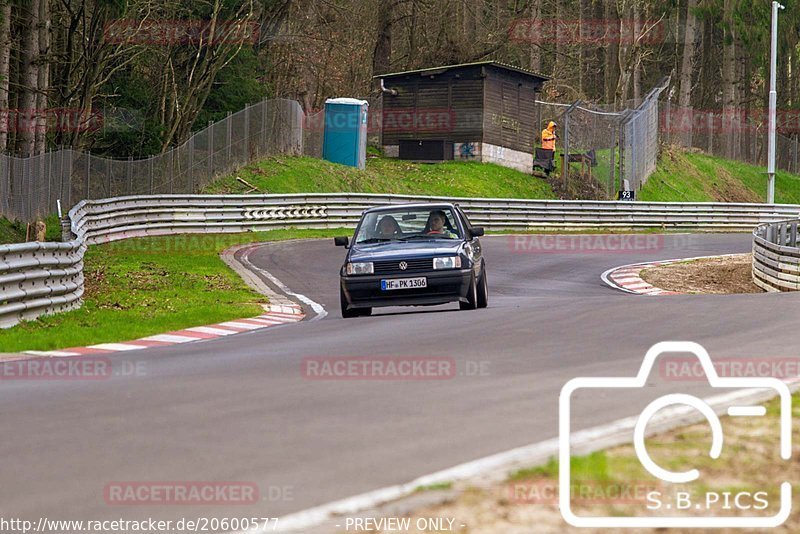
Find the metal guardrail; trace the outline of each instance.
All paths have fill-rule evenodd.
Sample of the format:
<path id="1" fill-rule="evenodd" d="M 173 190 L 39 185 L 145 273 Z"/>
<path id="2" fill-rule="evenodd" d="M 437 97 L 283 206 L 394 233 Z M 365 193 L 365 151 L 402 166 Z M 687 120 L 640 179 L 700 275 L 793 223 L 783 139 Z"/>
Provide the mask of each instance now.
<path id="1" fill-rule="evenodd" d="M 703 203 L 661 203 L 464 198 L 398 195 L 351 194 L 296 194 L 292 195 L 210 195 L 132 196 L 79 202 L 69 213 L 72 240 L 64 243 L 30 243 L 0 246 L 0 327 L 4 328 L 43 314 L 78 308 L 83 292 L 83 256 L 88 245 L 136 237 L 191 233 L 228 233 L 289 228 L 325 228 L 354 227 L 364 209 L 372 206 L 413 202 L 457 202 L 462 206 L 474 224 L 492 231 L 573 230 L 600 228 L 619 230 L 653 228 L 667 230 L 721 231 L 750 231 L 753 227 L 800 216 L 800 205 L 784 205 Z"/>
<path id="2" fill-rule="evenodd" d="M 800 220 L 790 220 L 773 223 L 766 223 L 758 226 L 753 233 L 753 253 L 752 274 L 754 283 L 763 289 L 771 292 L 800 290 L 800 244 L 798 240 L 798 226 Z"/>

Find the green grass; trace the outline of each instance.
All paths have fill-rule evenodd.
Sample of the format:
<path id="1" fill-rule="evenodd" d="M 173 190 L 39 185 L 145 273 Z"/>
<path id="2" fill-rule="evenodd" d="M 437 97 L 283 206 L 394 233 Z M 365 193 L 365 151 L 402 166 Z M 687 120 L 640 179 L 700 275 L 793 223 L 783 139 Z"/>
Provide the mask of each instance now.
<path id="1" fill-rule="evenodd" d="M 74 311 L 40 318 L 0 332 L 0 352 L 14 352 L 26 350 L 52 350 L 108 342 L 118 342 L 185 328 L 258 315 L 266 298 L 250 289 L 220 258 L 219 253 L 230 246 L 242 243 L 340 235 L 350 231 L 334 230 L 276 230 L 268 232 L 225 235 L 193 235 L 140 238 L 89 247 L 85 262 L 86 291 L 83 307 Z"/>
<path id="2" fill-rule="evenodd" d="M 459 162 L 455 161 L 432 164 L 414 163 L 391 158 L 368 157 L 366 169 L 362 171 L 355 168 L 332 163 L 314 158 L 281 156 L 269 158 L 247 166 L 232 175 L 220 178 L 206 188 L 203 193 L 243 193 L 250 189 L 235 178 L 242 178 L 263 193 L 316 193 L 339 192 L 388 193 L 467 197 L 525 198 L 547 199 L 555 197 L 546 180 L 498 165 L 473 162 Z"/>
<path id="3" fill-rule="evenodd" d="M 20 243 L 26 241 L 26 225 L 17 221 L 13 222 L 0 216 L 0 244 Z M 56 214 L 52 214 L 44 220 L 47 228 L 46 241 L 61 241 L 61 229 L 60 222 Z"/>
<path id="4" fill-rule="evenodd" d="M 452 482 L 443 482 L 439 483 L 423 486 L 419 486 L 414 489 L 414 493 L 418 493 L 430 491 L 440 491 L 449 490 L 453 488 Z"/>
<path id="5" fill-rule="evenodd" d="M 684 152 L 670 147 L 663 152 L 656 171 L 637 195 L 640 200 L 651 201 L 708 202 L 714 201 L 731 202 L 766 202 L 767 177 L 765 168 L 694 152 Z M 800 203 L 800 176 L 778 170 L 776 174 L 776 203 Z"/>

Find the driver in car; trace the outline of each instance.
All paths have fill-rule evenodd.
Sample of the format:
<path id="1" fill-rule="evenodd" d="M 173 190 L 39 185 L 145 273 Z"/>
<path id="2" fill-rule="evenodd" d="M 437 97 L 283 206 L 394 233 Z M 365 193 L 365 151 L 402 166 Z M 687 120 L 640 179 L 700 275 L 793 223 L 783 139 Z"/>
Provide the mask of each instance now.
<path id="1" fill-rule="evenodd" d="M 390 215 L 385 215 L 380 221 L 378 225 L 378 237 L 384 239 L 391 239 L 397 237 L 401 232 L 400 227 L 395 218 Z"/>
<path id="2" fill-rule="evenodd" d="M 426 235 L 430 235 L 441 236 L 447 238 L 456 238 L 458 236 L 445 227 L 446 214 L 441 210 L 435 210 L 430 213 L 428 220 Z"/>

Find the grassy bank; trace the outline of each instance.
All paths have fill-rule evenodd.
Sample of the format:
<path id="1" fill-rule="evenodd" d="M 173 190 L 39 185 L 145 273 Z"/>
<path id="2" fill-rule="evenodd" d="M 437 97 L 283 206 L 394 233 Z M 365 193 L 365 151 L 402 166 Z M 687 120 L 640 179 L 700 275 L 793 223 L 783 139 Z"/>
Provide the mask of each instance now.
<path id="1" fill-rule="evenodd" d="M 219 253 L 228 247 L 242 243 L 313 237 L 325 237 L 342 234 L 341 230 L 277 230 L 268 232 L 227 235 L 194 235 L 142 238 L 89 247 L 85 262 L 86 292 L 82 309 L 42 318 L 0 331 L 0 352 L 14 352 L 26 350 L 48 350 L 108 342 L 117 342 L 189 327 L 258 315 L 262 311 L 261 304 L 266 303 L 265 297 L 251 290 L 220 258 Z"/>
<path id="2" fill-rule="evenodd" d="M 26 238 L 26 224 L 10 221 L 6 218 L 0 217 L 0 244 L 15 243 L 25 242 Z M 45 219 L 45 223 L 47 228 L 47 232 L 46 237 L 47 241 L 61 241 L 61 229 L 60 222 L 57 215 L 53 214 Z"/>
<path id="3" fill-rule="evenodd" d="M 686 152 L 673 148 L 663 150 L 656 172 L 650 177 L 638 196 L 640 200 L 654 201 L 701 202 L 707 201 L 734 202 L 766 202 L 767 177 L 765 168 L 694 152 Z M 800 176 L 780 171 L 776 175 L 776 203 L 800 203 Z"/>
<path id="4" fill-rule="evenodd" d="M 263 193 L 312 193 L 345 192 L 382 193 L 432 195 L 466 197 L 531 198 L 555 198 L 552 190 L 545 180 L 521 172 L 496 165 L 471 162 L 446 162 L 435 164 L 422 164 L 381 157 L 369 157 L 364 171 L 314 158 L 281 156 L 269 158 L 247 166 L 234 174 L 219 179 L 205 189 L 204 193 L 246 193 L 250 188 L 236 179 L 241 178 Z"/>
<path id="5" fill-rule="evenodd" d="M 247 166 L 232 175 L 220 178 L 206 188 L 204 193 L 244 193 L 252 190 L 240 178 L 263 193 L 299 193 L 350 192 L 437 195 L 445 196 L 548 199 L 558 198 L 550 184 L 538 177 L 496 165 L 471 162 L 447 162 L 435 164 L 422 164 L 375 156 L 368 158 L 365 171 L 313 158 L 281 156 L 269 158 Z M 764 168 L 694 152 L 687 152 L 674 148 L 665 148 L 654 172 L 637 197 L 645 201 L 712 202 L 765 202 L 767 179 Z M 780 171 L 776 177 L 776 201 L 780 203 L 800 203 L 800 176 Z M 604 195 L 608 184 L 581 184 L 571 177 L 569 196 Z M 607 176 L 608 169 L 599 167 L 594 171 L 597 176 Z M 605 157 L 600 159 L 599 165 L 609 165 Z M 575 176 L 579 174 L 577 164 L 572 164 Z"/>

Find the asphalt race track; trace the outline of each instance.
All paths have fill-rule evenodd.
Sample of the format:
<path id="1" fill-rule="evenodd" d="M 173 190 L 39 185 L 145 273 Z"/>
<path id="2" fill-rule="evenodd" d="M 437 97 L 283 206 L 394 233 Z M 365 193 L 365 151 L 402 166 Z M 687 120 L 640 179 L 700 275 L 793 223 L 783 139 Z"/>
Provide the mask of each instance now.
<path id="1" fill-rule="evenodd" d="M 345 252 L 326 239 L 268 244 L 249 257 L 292 289 L 323 305 L 329 313 L 325 318 L 206 342 L 111 355 L 116 370 L 138 368 L 140 372 L 104 380 L 7 380 L 0 383 L 0 482 L 1 517 L 80 519 L 278 516 L 414 478 L 460 463 L 557 436 L 557 395 L 564 382 L 576 376 L 635 375 L 645 351 L 655 342 L 672 339 L 698 341 L 715 357 L 789 356 L 797 351 L 797 294 L 650 297 L 629 295 L 605 286 L 600 277 L 608 268 L 641 261 L 750 251 L 750 234 L 669 235 L 658 248 L 626 253 L 516 253 L 511 236 L 483 237 L 490 284 L 490 304 L 487 310 L 458 311 L 458 305 L 382 310 L 372 317 L 343 320 L 339 317 L 337 272 Z M 259 486 L 262 502 L 252 505 L 107 505 L 103 488 L 119 481 L 251 481 Z M 311 380 L 303 376 L 303 358 L 327 356 L 401 356 L 454 358 L 459 374 L 444 380 Z M 602 397 L 592 404 L 592 410 L 572 419 L 577 430 L 637 413 L 637 406 Z"/>

